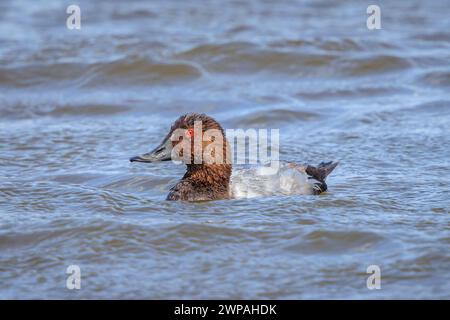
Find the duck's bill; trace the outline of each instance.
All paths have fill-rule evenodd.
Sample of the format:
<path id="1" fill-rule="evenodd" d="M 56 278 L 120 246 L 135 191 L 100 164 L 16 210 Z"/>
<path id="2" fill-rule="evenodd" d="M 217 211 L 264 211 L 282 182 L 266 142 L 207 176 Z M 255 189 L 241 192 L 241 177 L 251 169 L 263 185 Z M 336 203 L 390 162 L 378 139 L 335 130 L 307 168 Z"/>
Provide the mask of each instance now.
<path id="1" fill-rule="evenodd" d="M 166 161 L 171 160 L 172 142 L 168 139 L 162 143 L 152 151 L 139 156 L 137 156 L 130 158 L 130 162 L 145 162 L 149 163 L 153 162 Z"/>

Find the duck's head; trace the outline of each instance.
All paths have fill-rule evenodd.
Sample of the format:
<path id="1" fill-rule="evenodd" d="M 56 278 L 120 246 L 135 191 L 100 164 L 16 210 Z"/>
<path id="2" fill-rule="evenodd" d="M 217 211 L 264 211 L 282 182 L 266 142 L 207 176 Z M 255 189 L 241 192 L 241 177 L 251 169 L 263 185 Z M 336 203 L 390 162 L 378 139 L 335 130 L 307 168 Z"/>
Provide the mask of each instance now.
<path id="1" fill-rule="evenodd" d="M 230 164 L 228 149 L 228 145 L 223 128 L 217 121 L 205 114 L 190 113 L 181 116 L 173 123 L 169 131 L 161 143 L 152 151 L 139 156 L 131 157 L 130 162 L 153 162 L 173 160 L 182 162 L 188 165 L 225 164 Z"/>

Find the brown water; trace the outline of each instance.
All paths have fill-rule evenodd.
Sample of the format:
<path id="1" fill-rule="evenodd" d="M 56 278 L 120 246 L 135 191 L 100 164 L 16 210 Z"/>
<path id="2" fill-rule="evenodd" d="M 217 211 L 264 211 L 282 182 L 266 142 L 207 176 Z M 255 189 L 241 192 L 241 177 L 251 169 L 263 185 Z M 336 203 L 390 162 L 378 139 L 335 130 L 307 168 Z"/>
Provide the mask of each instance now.
<path id="1" fill-rule="evenodd" d="M 0 298 L 259 298 L 280 299 L 323 298 L 450 298 L 449 212 L 450 106 L 450 1 L 378 1 L 382 15 L 382 30 L 371 31 L 366 28 L 366 2 L 362 1 L 135 1 L 77 1 L 82 11 L 82 30 L 66 30 L 65 1 L 5 1 L 0 2 Z M 280 128 L 282 160 L 317 163 L 323 160 L 338 160 L 342 162 L 329 178 L 329 192 L 320 196 L 286 196 L 197 203 L 164 202 L 166 193 L 185 169 L 169 162 L 155 165 L 129 164 L 128 157 L 147 151 L 161 140 L 172 121 L 185 112 L 207 112 L 228 128 Z M 73 263 L 81 268 L 81 290 L 66 289 L 66 268 Z M 381 269 L 381 290 L 367 290 L 367 266 L 378 265 Z"/>

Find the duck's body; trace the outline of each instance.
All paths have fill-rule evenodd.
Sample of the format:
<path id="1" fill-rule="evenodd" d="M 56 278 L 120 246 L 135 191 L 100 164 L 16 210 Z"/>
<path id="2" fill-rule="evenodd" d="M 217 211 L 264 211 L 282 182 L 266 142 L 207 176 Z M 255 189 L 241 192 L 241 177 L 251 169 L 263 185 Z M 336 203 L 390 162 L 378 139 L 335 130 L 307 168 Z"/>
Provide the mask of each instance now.
<path id="1" fill-rule="evenodd" d="M 267 174 L 264 166 L 257 168 L 240 169 L 232 178 L 232 166 L 229 155 L 229 148 L 223 128 L 212 118 L 204 114 L 191 113 L 180 117 L 172 126 L 170 131 L 160 145 L 151 152 L 143 155 L 131 158 L 130 161 L 145 162 L 167 161 L 172 159 L 172 150 L 184 141 L 179 138 L 179 130 L 184 130 L 185 134 L 180 137 L 189 137 L 188 146 L 192 143 L 191 153 L 183 154 L 184 150 L 177 156 L 178 161 L 181 156 L 188 167 L 184 177 L 171 189 L 166 200 L 200 201 L 217 200 L 233 198 L 244 198 L 258 196 L 282 194 L 318 194 L 327 190 L 325 179 L 330 172 L 336 167 L 337 163 L 322 163 L 316 167 L 291 163 L 280 163 L 279 169 L 276 174 Z M 198 155 L 194 153 L 194 142 L 198 134 L 201 138 L 201 143 L 206 150 L 214 145 L 218 138 L 207 140 L 203 139 L 207 130 L 217 131 L 225 143 L 220 144 L 220 148 L 214 149 L 209 158 L 213 162 L 203 159 L 199 164 L 194 161 Z M 200 132 L 194 134 L 194 124 L 201 120 L 202 127 Z"/>
<path id="2" fill-rule="evenodd" d="M 327 186 L 325 182 L 325 177 L 337 166 L 338 162 L 321 163 L 316 167 L 294 163 L 280 162 L 276 173 L 272 173 L 269 167 L 265 166 L 255 166 L 235 170 L 231 179 L 231 194 L 232 198 L 251 198 L 261 196 L 286 195 L 306 195 L 319 194 L 327 190 Z"/>
<path id="3" fill-rule="evenodd" d="M 180 181 L 175 186 L 171 188 L 166 200 L 202 201 L 224 199 L 230 198 L 230 187 L 231 165 L 224 165 L 212 165 L 208 166 L 198 165 L 189 165 L 186 173 Z"/>

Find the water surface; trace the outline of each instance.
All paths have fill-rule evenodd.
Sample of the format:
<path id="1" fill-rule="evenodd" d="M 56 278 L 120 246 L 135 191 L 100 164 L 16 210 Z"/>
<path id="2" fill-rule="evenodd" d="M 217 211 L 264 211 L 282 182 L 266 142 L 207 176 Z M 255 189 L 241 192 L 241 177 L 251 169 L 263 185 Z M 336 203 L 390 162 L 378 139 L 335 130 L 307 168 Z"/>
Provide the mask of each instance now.
<path id="1" fill-rule="evenodd" d="M 449 214 L 450 104 L 450 36 L 449 1 L 378 1 L 382 11 L 382 30 L 371 31 L 366 28 L 367 3 L 359 1 L 194 1 L 78 1 L 82 12 L 82 30 L 66 30 L 66 3 L 59 1 L 8 1 L 0 2 L 0 298 L 145 298 L 317 299 L 328 298 L 450 298 Z M 329 192 L 320 196 L 283 196 L 198 203 L 164 202 L 168 190 L 184 172 L 184 168 L 168 162 L 156 165 L 130 164 L 127 158 L 147 151 L 161 141 L 172 121 L 185 112 L 205 112 L 219 120 L 225 128 L 280 128 L 282 160 L 316 163 L 325 160 L 341 160 L 340 164 L 328 179 Z M 81 267 L 82 290 L 67 290 L 65 269 L 73 264 Z M 378 264 L 382 274 L 382 290 L 368 290 L 366 268 Z"/>

